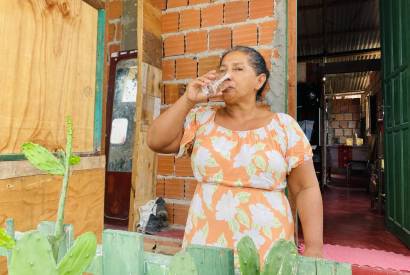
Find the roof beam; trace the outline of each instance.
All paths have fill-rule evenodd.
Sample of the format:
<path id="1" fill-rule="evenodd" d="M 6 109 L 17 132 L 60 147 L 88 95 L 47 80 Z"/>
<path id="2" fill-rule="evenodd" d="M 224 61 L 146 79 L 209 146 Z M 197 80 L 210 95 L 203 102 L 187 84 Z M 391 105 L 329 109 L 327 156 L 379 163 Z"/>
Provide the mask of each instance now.
<path id="1" fill-rule="evenodd" d="M 380 52 L 382 48 L 371 48 L 369 49 L 365 49 L 348 51 L 340 52 L 327 53 L 323 53 L 311 55 L 298 56 L 297 58 L 298 62 L 305 62 L 307 61 L 319 59 L 325 57 L 329 58 L 338 57 L 350 56 L 368 54 L 375 54 Z"/>
<path id="2" fill-rule="evenodd" d="M 370 59 L 368 60 L 349 61 L 343 62 L 336 62 L 324 63 L 322 69 L 323 75 L 332 74 L 353 73 L 373 71 L 380 71 L 381 65 L 381 60 L 379 59 Z"/>
<path id="3" fill-rule="evenodd" d="M 326 33 L 328 37 L 339 35 L 355 34 L 359 34 L 368 32 L 379 31 L 380 29 L 381 28 L 374 27 L 373 28 L 361 29 L 346 30 L 333 32 L 328 32 Z M 296 38 L 299 40 L 310 39 L 318 39 L 323 37 L 323 33 L 321 32 L 319 33 L 317 33 L 300 35 Z"/>
<path id="4" fill-rule="evenodd" d="M 350 4 L 357 5 L 361 5 L 367 2 L 373 2 L 377 0 L 363 0 L 359 1 L 355 0 L 342 0 L 344 1 L 336 0 L 332 0 L 334 1 L 329 1 L 325 4 L 326 6 L 326 8 L 334 7 L 345 6 Z M 322 9 L 324 6 L 325 5 L 321 3 L 319 4 L 315 4 L 299 5 L 298 8 L 298 12 L 302 12 L 312 10 Z"/>

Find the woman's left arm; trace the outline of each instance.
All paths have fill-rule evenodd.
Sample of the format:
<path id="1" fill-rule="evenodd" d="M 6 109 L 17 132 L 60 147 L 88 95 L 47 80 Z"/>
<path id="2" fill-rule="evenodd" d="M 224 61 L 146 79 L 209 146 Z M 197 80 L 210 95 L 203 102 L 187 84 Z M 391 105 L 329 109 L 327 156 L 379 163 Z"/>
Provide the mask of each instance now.
<path id="1" fill-rule="evenodd" d="M 292 169 L 288 177 L 288 184 L 289 190 L 295 200 L 302 226 L 303 231 L 305 248 L 304 252 L 304 256 L 315 257 L 322 257 L 323 255 L 322 248 L 323 250 L 323 210 L 322 199 L 312 160 L 311 159 L 304 162 L 300 165 Z"/>

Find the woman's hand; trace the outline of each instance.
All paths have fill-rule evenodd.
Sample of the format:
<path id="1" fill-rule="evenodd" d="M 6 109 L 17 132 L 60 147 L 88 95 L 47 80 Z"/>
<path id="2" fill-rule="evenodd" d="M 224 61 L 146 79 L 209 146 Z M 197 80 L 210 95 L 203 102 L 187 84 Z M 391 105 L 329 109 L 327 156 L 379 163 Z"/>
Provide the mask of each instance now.
<path id="1" fill-rule="evenodd" d="M 222 95 L 222 92 L 220 91 L 214 94 L 206 94 L 202 92 L 202 88 L 207 85 L 211 83 L 217 78 L 217 74 L 215 70 L 212 70 L 204 75 L 197 78 L 191 81 L 187 86 L 185 94 L 186 98 L 193 104 L 199 103 L 202 102 L 206 102 L 209 98 L 214 97 L 216 97 Z"/>

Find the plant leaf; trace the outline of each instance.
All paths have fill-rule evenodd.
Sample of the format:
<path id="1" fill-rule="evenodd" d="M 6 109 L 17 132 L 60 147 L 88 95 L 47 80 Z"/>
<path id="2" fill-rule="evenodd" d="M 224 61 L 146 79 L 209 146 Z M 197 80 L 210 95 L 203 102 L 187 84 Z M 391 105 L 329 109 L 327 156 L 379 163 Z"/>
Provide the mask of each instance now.
<path id="1" fill-rule="evenodd" d="M 64 175 L 64 171 L 65 171 L 64 167 L 61 163 L 52 153 L 42 146 L 31 142 L 27 142 L 22 145 L 22 151 L 31 164 L 38 169 L 53 175 Z"/>
<path id="2" fill-rule="evenodd" d="M 245 236 L 241 238 L 242 239 L 238 242 L 237 247 L 238 254 L 240 265 L 240 269 L 243 275 L 259 275 L 260 273 L 260 269 L 259 256 L 258 251 L 252 239 L 248 236 Z"/>
<path id="3" fill-rule="evenodd" d="M 96 238 L 94 234 L 90 232 L 86 232 L 79 237 L 71 248 L 63 258 L 57 267 L 58 273 L 60 275 L 78 275 L 83 273 L 86 268 L 90 265 L 95 256 L 97 244 Z"/>
<path id="4" fill-rule="evenodd" d="M 4 228 L 0 228 L 0 247 L 3 247 L 7 249 L 11 249 L 15 246 L 15 242 L 11 236 L 9 236 Z"/>
<path id="5" fill-rule="evenodd" d="M 80 157 L 75 155 L 72 155 L 70 158 L 70 165 L 75 165 L 79 163 L 80 163 Z"/>

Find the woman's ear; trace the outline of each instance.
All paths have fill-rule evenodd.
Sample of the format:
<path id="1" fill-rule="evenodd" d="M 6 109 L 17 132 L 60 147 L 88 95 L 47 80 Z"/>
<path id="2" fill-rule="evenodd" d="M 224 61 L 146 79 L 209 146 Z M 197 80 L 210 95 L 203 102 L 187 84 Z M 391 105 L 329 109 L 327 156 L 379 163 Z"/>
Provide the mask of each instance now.
<path id="1" fill-rule="evenodd" d="M 259 74 L 257 77 L 257 89 L 255 90 L 259 90 L 262 87 L 266 80 L 266 74 L 262 73 L 263 74 Z"/>

